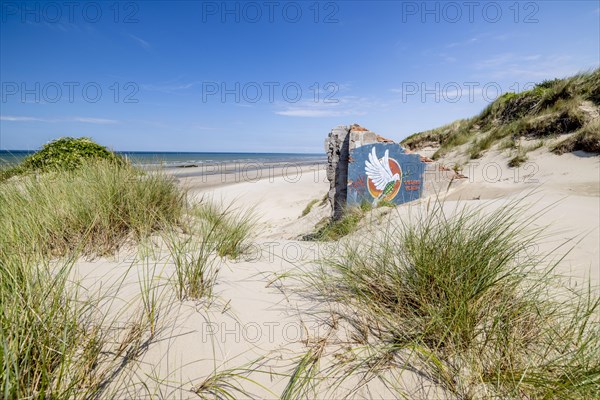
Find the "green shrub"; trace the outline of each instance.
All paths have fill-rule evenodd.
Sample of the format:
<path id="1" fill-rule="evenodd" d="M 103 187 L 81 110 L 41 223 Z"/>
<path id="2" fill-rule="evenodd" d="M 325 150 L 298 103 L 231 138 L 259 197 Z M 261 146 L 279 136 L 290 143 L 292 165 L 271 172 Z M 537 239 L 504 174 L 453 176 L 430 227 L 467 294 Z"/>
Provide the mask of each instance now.
<path id="1" fill-rule="evenodd" d="M 25 170 L 40 171 L 45 171 L 58 169 L 63 170 L 73 170 L 82 166 L 87 162 L 91 160 L 107 160 L 119 164 L 124 164 L 124 159 L 115 153 L 85 137 L 78 138 L 64 137 L 53 141 L 43 146 L 41 150 L 26 158 L 23 162 L 21 167 Z"/>
<path id="2" fill-rule="evenodd" d="M 0 167 L 0 183 L 13 177 L 14 176 L 20 175 L 24 173 L 24 169 L 21 166 L 18 165 L 14 166 L 4 166 Z"/>

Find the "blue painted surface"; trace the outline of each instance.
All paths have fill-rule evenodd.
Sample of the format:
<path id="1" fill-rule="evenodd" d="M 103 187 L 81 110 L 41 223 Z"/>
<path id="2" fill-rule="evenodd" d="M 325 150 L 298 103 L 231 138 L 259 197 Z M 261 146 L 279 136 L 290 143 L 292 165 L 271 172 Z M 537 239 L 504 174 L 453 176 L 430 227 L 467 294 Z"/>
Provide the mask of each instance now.
<path id="1" fill-rule="evenodd" d="M 358 205 L 365 201 L 374 204 L 385 200 L 396 204 L 400 204 L 418 199 L 421 195 L 423 190 L 423 177 L 425 169 L 425 163 L 421 161 L 419 154 L 406 154 L 401 146 L 391 143 L 375 143 L 377 144 L 366 145 L 350 151 L 350 160 L 348 168 L 348 182 L 347 205 Z M 394 163 L 390 160 L 395 160 L 402 173 L 399 182 L 394 184 L 394 190 L 387 196 L 382 196 L 373 183 L 367 175 L 365 162 L 369 160 L 369 155 L 374 147 L 378 160 L 383 158 L 386 150 L 389 150 L 389 164 L 393 175 Z M 379 193 L 380 197 L 373 197 Z"/>

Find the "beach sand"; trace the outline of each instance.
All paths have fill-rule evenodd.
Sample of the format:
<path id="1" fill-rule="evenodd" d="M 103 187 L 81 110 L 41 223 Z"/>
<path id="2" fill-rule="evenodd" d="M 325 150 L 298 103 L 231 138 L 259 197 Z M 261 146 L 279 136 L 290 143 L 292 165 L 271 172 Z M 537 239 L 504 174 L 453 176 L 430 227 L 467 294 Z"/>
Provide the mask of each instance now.
<path id="1" fill-rule="evenodd" d="M 256 370 L 248 376 L 263 386 L 247 381 L 236 382 L 258 398 L 274 398 L 280 396 L 298 359 L 306 350 L 306 341 L 325 337 L 331 328 L 323 324 L 310 302 L 299 295 L 280 277 L 284 274 L 313 266 L 320 256 L 334 250 L 336 245 L 302 241 L 301 236 L 314 230 L 314 225 L 329 214 L 329 204 L 320 202 L 330 187 L 322 167 L 304 167 L 250 175 L 235 174 L 224 178 L 217 173 L 208 179 L 201 176 L 185 176 L 189 171 L 180 171 L 178 178 L 182 186 L 188 189 L 193 201 L 211 199 L 243 208 L 255 208 L 259 219 L 250 253 L 237 260 L 223 260 L 215 289 L 216 297 L 210 304 L 175 300 L 169 284 L 163 285 L 163 327 L 135 369 L 117 378 L 128 381 L 128 391 L 119 395 L 132 398 L 198 398 L 191 391 L 216 372 L 242 367 Z M 526 215 L 542 212 L 533 225 L 548 226 L 548 233 L 532 251 L 543 254 L 565 244 L 556 254 L 571 249 L 556 271 L 573 284 L 600 283 L 600 158 L 583 153 L 558 156 L 541 149 L 528 154 L 531 160 L 519 168 L 508 168 L 506 158 L 497 152 L 490 152 L 462 170 L 468 178 L 466 182 L 439 195 L 449 213 L 461 206 L 496 208 L 520 198 L 527 207 Z M 111 258 L 77 262 L 77 273 L 88 288 L 111 288 L 127 273 L 122 285 L 115 290 L 122 302 L 112 306 L 116 309 L 134 300 L 139 293 L 140 272 L 154 269 L 157 282 L 165 282 L 174 270 L 163 249 L 157 248 L 151 260 L 140 261 L 135 250 L 130 248 Z M 426 198 L 398 207 L 385 214 L 388 220 L 406 219 L 413 213 L 425 210 L 434 199 Z M 392 396 L 381 385 L 373 383 L 354 393 L 352 398 L 384 398 Z M 419 390 L 420 381 L 416 375 L 407 372 L 402 377 L 405 387 Z M 374 227 L 366 224 L 346 240 L 359 240 L 374 233 Z M 319 200 L 308 215 L 299 218 L 307 204 L 314 199 Z M 430 398 L 444 397 L 441 393 L 430 392 Z"/>

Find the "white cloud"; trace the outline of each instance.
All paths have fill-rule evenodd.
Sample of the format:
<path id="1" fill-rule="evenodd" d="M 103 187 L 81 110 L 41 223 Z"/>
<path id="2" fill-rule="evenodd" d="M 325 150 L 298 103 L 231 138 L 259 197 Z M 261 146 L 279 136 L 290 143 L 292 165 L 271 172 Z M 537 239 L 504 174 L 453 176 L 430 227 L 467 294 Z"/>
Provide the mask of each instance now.
<path id="1" fill-rule="evenodd" d="M 522 81 L 526 79 L 534 80 L 559 78 L 571 75 L 578 72 L 582 66 L 573 64 L 572 56 L 567 55 L 557 54 L 544 56 L 537 54 L 530 54 L 522 55 L 511 53 L 504 53 L 481 61 L 475 64 L 474 68 L 489 79 L 515 79 L 515 81 Z"/>
<path id="2" fill-rule="evenodd" d="M 132 39 L 145 50 L 149 50 L 151 49 L 151 45 L 146 41 L 134 35 L 130 34 L 129 33 L 129 37 Z"/>
<path id="3" fill-rule="evenodd" d="M 308 100 L 296 103 L 286 104 L 279 103 L 276 107 L 283 108 L 274 112 L 274 114 L 291 117 L 300 117 L 315 118 L 326 117 L 359 116 L 366 115 L 371 110 L 376 108 L 380 109 L 386 106 L 386 104 L 371 98 L 352 96 L 334 96 L 328 101 L 322 98 L 317 102 Z"/>
<path id="4" fill-rule="evenodd" d="M 211 131 L 216 130 L 212 127 L 203 125 L 192 125 L 189 127 L 193 130 L 207 131 Z"/>
<path id="5" fill-rule="evenodd" d="M 8 115 L 4 116 L 0 116 L 0 121 L 21 122 L 29 122 L 33 121 L 46 122 L 48 121 L 43 119 L 33 117 L 29 117 L 13 116 Z"/>
<path id="6" fill-rule="evenodd" d="M 119 123 L 119 121 L 110 119 L 99 118 L 81 117 L 72 117 L 53 119 L 41 118 L 28 116 L 24 116 L 0 115 L 0 121 L 17 122 L 42 122 L 47 123 L 70 122 L 76 122 L 105 125 L 106 124 L 114 124 Z"/>
<path id="7" fill-rule="evenodd" d="M 475 37 L 474 37 L 464 41 L 451 43 L 446 46 L 446 48 L 450 48 L 466 46 L 474 44 L 478 42 L 479 42 L 479 38 Z"/>
<path id="8" fill-rule="evenodd" d="M 179 82 L 173 81 L 171 82 L 162 83 L 156 84 L 141 84 L 140 87 L 145 90 L 152 91 L 156 91 L 166 93 L 172 93 L 189 89 L 196 85 L 203 83 L 199 81 L 185 82 Z"/>
<path id="9" fill-rule="evenodd" d="M 94 124 L 114 124 L 118 123 L 118 121 L 109 119 L 99 118 L 78 117 L 74 117 L 73 119 L 72 117 L 72 121 L 77 122 L 89 123 Z"/>

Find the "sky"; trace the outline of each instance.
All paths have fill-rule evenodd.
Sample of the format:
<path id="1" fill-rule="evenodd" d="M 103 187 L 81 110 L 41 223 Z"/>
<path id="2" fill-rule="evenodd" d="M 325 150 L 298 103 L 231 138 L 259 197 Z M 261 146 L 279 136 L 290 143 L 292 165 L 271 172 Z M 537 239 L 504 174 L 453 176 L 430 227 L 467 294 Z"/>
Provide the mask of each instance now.
<path id="1" fill-rule="evenodd" d="M 343 1 L 90 1 L 19 2 L 2 0 L 0 12 L 0 150 L 33 150 L 60 136 L 87 136 L 118 151 L 261 152 L 321 153 L 327 132 L 337 125 L 359 124 L 379 134 L 398 141 L 411 134 L 475 115 L 503 92 L 527 90 L 534 83 L 599 68 L 600 60 L 600 1 Z"/>

